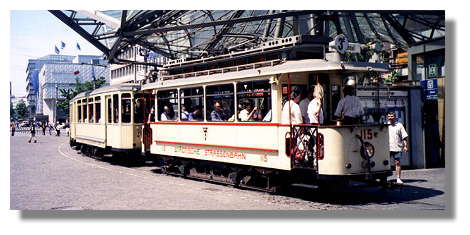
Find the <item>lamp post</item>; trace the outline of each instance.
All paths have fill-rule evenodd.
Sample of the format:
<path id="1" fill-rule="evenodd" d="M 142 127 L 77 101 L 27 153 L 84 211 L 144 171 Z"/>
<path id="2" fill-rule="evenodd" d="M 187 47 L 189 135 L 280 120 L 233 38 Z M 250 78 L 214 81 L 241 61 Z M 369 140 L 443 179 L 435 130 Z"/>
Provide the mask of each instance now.
<path id="1" fill-rule="evenodd" d="M 57 112 L 58 108 L 57 110 L 58 98 L 58 85 L 55 86 L 56 96 L 55 103 L 54 108 L 55 106 L 54 117 L 54 123 L 58 122 L 57 121 Z"/>

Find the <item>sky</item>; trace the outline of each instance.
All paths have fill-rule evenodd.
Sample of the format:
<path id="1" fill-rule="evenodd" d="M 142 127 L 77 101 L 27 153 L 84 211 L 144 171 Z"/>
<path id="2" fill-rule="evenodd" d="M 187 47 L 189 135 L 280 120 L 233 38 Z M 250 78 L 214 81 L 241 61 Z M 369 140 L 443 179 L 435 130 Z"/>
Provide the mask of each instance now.
<path id="1" fill-rule="evenodd" d="M 28 63 L 28 59 L 35 59 L 50 54 L 55 54 L 53 46 L 57 45 L 59 49 L 62 40 L 67 46 L 62 50 L 60 54 L 67 55 L 88 54 L 99 55 L 103 54 L 91 44 L 46 10 L 38 10 L 36 11 L 10 11 L 10 80 L 12 83 L 12 93 L 17 97 L 26 95 L 26 68 Z M 76 43 L 79 43 L 81 50 L 76 49 Z"/>

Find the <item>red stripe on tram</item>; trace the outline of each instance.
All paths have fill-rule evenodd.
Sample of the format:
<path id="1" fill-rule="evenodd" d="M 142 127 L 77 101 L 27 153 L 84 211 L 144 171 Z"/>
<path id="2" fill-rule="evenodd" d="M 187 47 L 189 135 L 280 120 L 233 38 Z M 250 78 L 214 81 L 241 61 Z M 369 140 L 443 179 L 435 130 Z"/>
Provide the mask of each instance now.
<path id="1" fill-rule="evenodd" d="M 284 127 L 288 127 L 292 126 L 288 124 L 274 123 L 231 123 L 211 122 L 150 122 L 145 124 L 167 125 L 204 125 L 225 126 L 272 126 Z M 317 124 L 297 124 L 294 126 L 320 126 Z"/>
<path id="2" fill-rule="evenodd" d="M 187 145 L 191 145 L 207 147 L 211 147 L 228 148 L 234 149 L 251 150 L 265 151 L 274 152 L 278 152 L 278 150 L 276 149 L 265 149 L 261 148 L 245 147 L 232 146 L 220 145 L 201 144 L 195 143 L 176 142 L 170 141 L 165 141 L 155 140 L 156 143 L 178 144 Z"/>

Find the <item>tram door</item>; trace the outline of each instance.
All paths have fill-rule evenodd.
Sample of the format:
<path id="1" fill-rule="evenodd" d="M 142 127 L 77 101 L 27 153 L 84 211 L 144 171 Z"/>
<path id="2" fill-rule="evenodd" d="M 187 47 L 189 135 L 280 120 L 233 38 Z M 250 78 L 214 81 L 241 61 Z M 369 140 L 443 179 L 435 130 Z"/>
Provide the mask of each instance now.
<path id="1" fill-rule="evenodd" d="M 143 147 L 144 152 L 150 152 L 150 146 L 152 143 L 152 128 L 150 128 L 150 123 L 155 121 L 155 97 L 150 94 L 144 94 L 143 98 L 144 100 L 144 123 L 142 131 L 142 142 L 144 146 Z"/>

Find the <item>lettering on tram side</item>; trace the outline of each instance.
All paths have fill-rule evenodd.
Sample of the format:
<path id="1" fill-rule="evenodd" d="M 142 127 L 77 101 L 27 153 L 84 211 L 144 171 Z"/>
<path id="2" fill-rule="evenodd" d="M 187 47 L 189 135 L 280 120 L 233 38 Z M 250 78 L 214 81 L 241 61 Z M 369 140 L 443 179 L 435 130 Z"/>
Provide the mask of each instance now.
<path id="1" fill-rule="evenodd" d="M 246 153 L 228 151 L 218 150 L 205 149 L 205 156 L 209 156 L 225 158 L 233 158 L 241 160 L 246 160 Z"/>
<path id="2" fill-rule="evenodd" d="M 173 148 L 173 152 L 176 153 L 182 153 L 184 154 L 195 155 L 211 157 L 224 158 L 229 158 L 241 160 L 246 160 L 247 156 L 247 154 L 246 153 L 230 151 L 221 150 L 207 149 L 203 149 L 195 147 L 185 146 L 169 146 L 163 145 L 162 147 L 162 151 L 166 151 L 168 149 L 171 153 L 171 148 Z M 267 162 L 267 156 L 265 155 L 261 155 L 261 161 L 266 162 Z"/>

